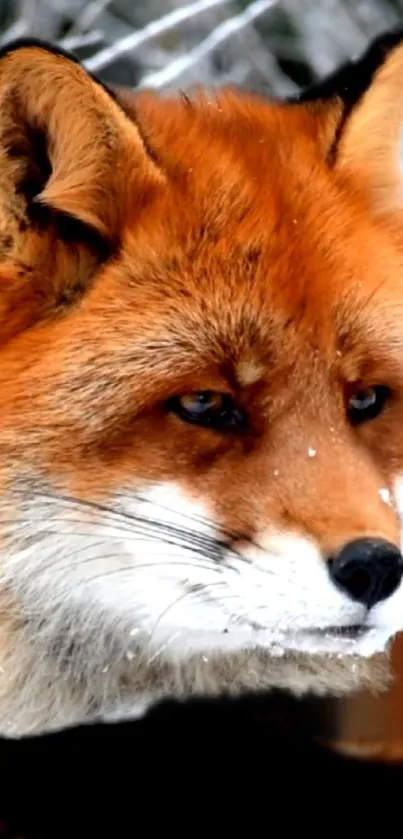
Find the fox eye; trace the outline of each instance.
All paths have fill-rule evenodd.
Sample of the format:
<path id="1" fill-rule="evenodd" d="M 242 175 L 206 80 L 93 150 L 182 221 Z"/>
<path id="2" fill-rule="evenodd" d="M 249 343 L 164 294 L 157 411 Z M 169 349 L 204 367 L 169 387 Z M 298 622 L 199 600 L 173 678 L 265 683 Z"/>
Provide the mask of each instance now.
<path id="1" fill-rule="evenodd" d="M 355 425 L 362 423 L 375 418 L 383 409 L 386 401 L 389 395 L 389 391 L 387 387 L 378 385 L 357 391 L 348 401 L 348 414 L 351 422 Z"/>
<path id="2" fill-rule="evenodd" d="M 245 413 L 236 406 L 233 399 L 230 395 L 213 391 L 195 391 L 172 399 L 169 404 L 169 409 L 185 421 L 191 423 L 217 430 L 237 430 L 245 424 Z"/>

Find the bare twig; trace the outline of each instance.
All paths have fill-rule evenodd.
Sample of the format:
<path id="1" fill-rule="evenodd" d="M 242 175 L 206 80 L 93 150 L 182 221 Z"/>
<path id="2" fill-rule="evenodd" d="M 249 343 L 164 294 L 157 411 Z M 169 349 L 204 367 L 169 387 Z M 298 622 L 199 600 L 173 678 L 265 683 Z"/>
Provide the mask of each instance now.
<path id="1" fill-rule="evenodd" d="M 91 30 L 90 32 L 81 34 L 70 34 L 58 42 L 60 46 L 67 50 L 74 51 L 81 48 L 99 45 L 103 39 L 103 33 L 96 30 Z"/>
<path id="2" fill-rule="evenodd" d="M 29 24 L 24 18 L 20 18 L 14 22 L 1 34 L 0 39 L 0 46 L 7 44 L 15 39 L 20 38 L 27 35 L 29 28 Z"/>
<path id="3" fill-rule="evenodd" d="M 104 10 L 105 11 L 111 4 L 112 0 L 91 0 L 93 2 L 85 3 L 82 12 L 76 18 L 69 31 L 69 37 L 85 33 L 87 33 L 91 26 L 94 24 Z"/>
<path id="4" fill-rule="evenodd" d="M 263 18 L 260 8 L 266 9 L 263 0 L 0 0 L 0 46 L 22 36 L 35 36 L 77 51 L 88 67 L 103 78 L 124 85 L 135 85 L 140 77 L 142 85 L 167 89 L 199 82 L 207 88 L 235 84 L 281 96 L 287 95 L 311 78 L 321 77 L 347 59 L 360 53 L 371 38 L 402 20 L 403 0 L 272 0 L 273 14 Z"/>
<path id="5" fill-rule="evenodd" d="M 249 24 L 259 16 L 271 9 L 276 4 L 278 0 L 255 0 L 241 13 L 232 17 L 221 23 L 200 43 L 186 54 L 174 60 L 166 67 L 160 71 L 146 75 L 140 83 L 140 87 L 161 88 L 181 76 L 185 72 L 193 68 L 215 50 L 221 44 Z"/>
<path id="6" fill-rule="evenodd" d="M 99 52 L 87 60 L 86 65 L 91 72 L 98 72 L 103 69 L 124 53 L 131 52 L 143 45 L 148 41 L 158 36 L 167 32 L 171 29 L 201 13 L 228 2 L 230 0 L 197 0 L 195 2 L 177 9 L 150 23 L 140 31 L 132 33 Z"/>

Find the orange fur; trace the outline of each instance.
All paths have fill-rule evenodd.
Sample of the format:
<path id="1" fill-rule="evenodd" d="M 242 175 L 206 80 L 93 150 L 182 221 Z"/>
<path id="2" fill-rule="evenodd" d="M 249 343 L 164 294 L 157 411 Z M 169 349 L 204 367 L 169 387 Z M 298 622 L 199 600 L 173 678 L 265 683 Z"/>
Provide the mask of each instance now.
<path id="1" fill-rule="evenodd" d="M 363 101 L 351 115 L 340 138 L 340 156 L 329 155 L 343 110 L 337 97 L 330 102 L 290 104 L 266 101 L 245 93 L 224 90 L 210 99 L 202 92 L 190 100 L 120 92 L 115 100 L 77 65 L 40 47 L 26 46 L 0 59 L 0 483 L 4 495 L 26 476 L 45 481 L 66 495 L 101 504 L 124 485 L 175 481 L 190 497 L 209 502 L 222 528 L 253 540 L 263 526 L 295 530 L 318 543 L 324 557 L 358 536 L 379 536 L 398 543 L 401 527 L 395 508 L 383 502 L 378 492 L 403 474 L 403 211 L 395 168 L 397 127 L 401 128 L 402 48 L 397 49 Z M 230 393 L 249 417 L 246 431 L 225 434 L 184 423 L 165 408 L 172 396 L 206 390 Z M 346 419 L 345 402 L 352 391 L 379 383 L 389 386 L 393 395 L 383 415 L 354 430 Z M 390 143 L 376 128 L 376 143 L 371 143 L 373 120 L 387 121 L 391 112 L 396 118 Z M 15 617 L 10 617 L 4 590 L 3 647 L 12 646 Z M 10 500 L 2 518 L 17 515 Z"/>
<path id="2" fill-rule="evenodd" d="M 228 526 L 240 525 L 253 534 L 256 518 L 270 514 L 270 520 L 292 521 L 318 538 L 326 551 L 365 531 L 396 539 L 395 515 L 372 490 L 386 481 L 399 453 L 394 423 L 400 423 L 399 404 L 375 424 L 353 434 L 344 420 L 340 383 L 364 385 L 385 376 L 399 392 L 401 347 L 399 312 L 401 305 L 399 282 L 403 259 L 397 239 L 395 216 L 378 225 L 360 196 L 347 189 L 338 171 L 328 167 L 316 142 L 316 125 L 308 110 L 267 104 L 242 95 L 222 94 L 215 103 L 187 104 L 138 98 L 138 115 L 165 176 L 140 214 L 135 185 L 120 232 L 122 244 L 119 254 L 106 265 L 79 304 L 68 308 L 62 317 L 41 319 L 3 346 L 0 385 L 2 423 L 16 440 L 55 422 L 60 432 L 40 452 L 41 467 L 71 483 L 75 492 L 102 493 L 132 473 L 147 480 L 175 477 L 194 491 L 213 496 Z M 230 390 L 246 407 L 251 419 L 250 432 L 236 440 L 181 424 L 161 409 L 168 396 L 194 390 Z M 18 235 L 15 249 L 31 270 L 38 270 L 40 284 L 65 288 L 77 277 L 70 245 L 63 250 L 54 231 Z M 259 381 L 242 391 L 233 379 L 236 365 L 248 359 L 252 340 L 255 360 L 264 370 Z M 27 282 L 28 271 L 20 280 L 9 258 L 3 269 L 17 294 Z M 39 383 L 23 410 L 20 399 L 31 382 Z M 311 444 L 319 451 L 314 463 L 305 455 Z M 24 289 L 25 297 L 13 312 L 32 304 Z M 129 165 L 122 180 L 129 185 L 133 174 Z M 96 422 L 86 423 L 89 410 L 96 413 Z M 34 445 L 23 457 L 37 457 Z M 51 305 L 42 290 L 41 305 Z M 276 468 L 282 480 L 271 480 Z M 288 463 L 298 466 L 289 474 Z"/>

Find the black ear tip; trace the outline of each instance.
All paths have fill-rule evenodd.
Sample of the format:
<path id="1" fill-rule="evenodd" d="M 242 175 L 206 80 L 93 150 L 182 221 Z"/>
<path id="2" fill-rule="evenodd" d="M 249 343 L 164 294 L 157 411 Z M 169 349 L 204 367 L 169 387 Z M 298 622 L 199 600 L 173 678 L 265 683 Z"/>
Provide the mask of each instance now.
<path id="1" fill-rule="evenodd" d="M 382 33 L 372 40 L 364 53 L 357 57 L 353 58 L 324 79 L 312 85 L 295 97 L 294 101 L 305 102 L 311 102 L 317 100 L 325 100 L 337 97 L 343 101 L 348 108 L 352 108 L 358 102 L 370 85 L 375 74 L 383 64 L 391 52 L 403 42 L 403 23 Z"/>
<path id="2" fill-rule="evenodd" d="M 403 38 L 403 24 L 399 24 L 391 29 L 385 31 L 381 33 L 375 38 L 370 46 L 368 51 L 375 49 L 388 53 L 392 49 L 398 45 Z"/>
<path id="3" fill-rule="evenodd" d="M 400 24 L 392 29 L 382 33 L 373 40 L 369 45 L 366 51 L 356 61 L 357 66 L 362 65 L 367 68 L 370 81 L 376 70 L 380 68 L 391 51 L 393 51 L 403 40 L 403 25 Z"/>
<path id="4" fill-rule="evenodd" d="M 61 56 L 79 65 L 79 60 L 73 53 L 53 44 L 39 38 L 22 37 L 18 39 L 11 41 L 3 46 L 0 50 L 0 60 L 10 54 L 22 49 L 35 47 L 50 53 Z"/>
<path id="5" fill-rule="evenodd" d="M 66 50 L 58 45 L 36 38 L 23 37 L 12 41 L 0 48 L 0 61 L 10 54 L 22 49 L 33 48 L 38 48 L 46 52 L 63 58 L 77 65 L 82 66 L 80 59 L 72 52 Z M 91 73 L 87 71 L 92 80 L 103 88 L 114 101 L 118 101 L 116 95 L 107 84 L 103 82 Z"/>

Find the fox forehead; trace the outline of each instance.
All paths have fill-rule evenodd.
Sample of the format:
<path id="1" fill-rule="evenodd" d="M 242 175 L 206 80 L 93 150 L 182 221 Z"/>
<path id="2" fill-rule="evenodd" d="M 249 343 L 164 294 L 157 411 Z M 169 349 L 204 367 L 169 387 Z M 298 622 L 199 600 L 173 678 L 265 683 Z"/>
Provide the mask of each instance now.
<path id="1" fill-rule="evenodd" d="M 136 103 L 136 115 L 167 177 L 143 214 L 140 225 L 127 216 L 119 267 L 123 288 L 118 288 L 129 306 L 132 299 L 139 311 L 144 304 L 150 319 L 169 311 L 171 328 L 175 320 L 173 309 L 178 310 L 177 331 L 186 330 L 186 317 L 200 315 L 197 333 L 198 350 L 208 321 L 208 336 L 212 339 L 215 313 L 220 315 L 220 331 L 234 330 L 230 338 L 239 347 L 245 332 L 255 341 L 258 328 L 265 344 L 276 341 L 285 324 L 308 328 L 307 340 L 313 327 L 330 336 L 332 325 L 347 349 L 346 334 L 370 332 L 379 321 L 378 304 L 400 278 L 401 254 L 354 191 L 347 188 L 341 176 L 327 165 L 321 151 L 314 120 L 301 111 L 233 94 L 205 103 L 188 104 L 178 101 Z"/>
<path id="2" fill-rule="evenodd" d="M 286 359 L 298 352 L 303 340 L 306 363 L 311 351 L 321 350 L 330 364 L 341 353 L 367 354 L 387 350 L 397 329 L 398 313 L 402 307 L 397 294 L 396 275 L 400 257 L 388 243 L 383 242 L 377 247 L 377 234 L 371 235 L 370 245 L 363 223 L 355 230 L 348 216 L 343 230 L 339 219 L 340 203 L 333 208 L 335 226 L 329 218 L 330 229 L 317 227 L 322 214 L 319 209 L 314 238 L 305 215 L 297 218 L 295 209 L 286 216 L 270 193 L 273 221 L 262 211 L 258 201 L 254 209 L 259 219 L 259 229 L 250 234 L 247 223 L 233 226 L 230 209 L 219 234 L 213 234 L 196 204 L 181 218 L 176 200 L 172 200 L 171 212 L 166 214 L 170 231 L 155 232 L 155 217 L 151 219 L 149 241 L 144 229 L 140 240 L 129 232 L 121 255 L 108 277 L 108 270 L 88 298 L 88 312 L 112 285 L 120 302 L 119 309 L 113 310 L 117 328 L 132 332 L 127 341 L 133 345 L 139 340 L 143 352 L 145 338 L 150 355 L 154 338 L 156 353 L 182 358 L 185 365 L 193 359 L 214 363 L 249 361 L 251 350 L 253 359 L 262 365 L 279 361 L 283 348 Z"/>
<path id="3" fill-rule="evenodd" d="M 258 101 L 236 94 L 207 103 L 160 102 L 135 110 L 147 142 L 166 175 L 143 208 L 140 221 L 132 212 L 137 193 L 128 176 L 126 208 L 120 253 L 101 270 L 78 307 L 72 307 L 60 321 L 52 321 L 21 337 L 17 355 L 26 365 L 31 357 L 42 368 L 44 384 L 55 375 L 61 399 L 74 378 L 85 383 L 75 396 L 69 395 L 70 405 L 116 389 L 117 377 L 121 394 L 130 381 L 131 395 L 147 405 L 176 391 L 267 383 L 274 394 L 288 385 L 290 398 L 323 379 L 329 385 L 340 366 L 339 352 L 350 359 L 347 378 L 358 379 L 367 359 L 394 349 L 399 354 L 402 338 L 397 334 L 401 255 L 357 196 L 344 186 L 343 180 L 325 164 L 318 145 L 316 122 L 292 108 Z"/>

